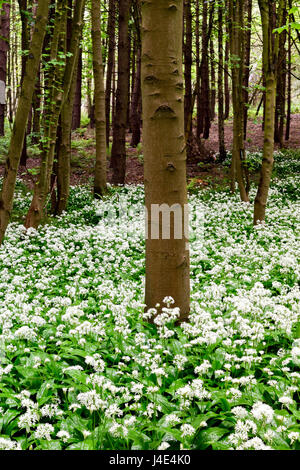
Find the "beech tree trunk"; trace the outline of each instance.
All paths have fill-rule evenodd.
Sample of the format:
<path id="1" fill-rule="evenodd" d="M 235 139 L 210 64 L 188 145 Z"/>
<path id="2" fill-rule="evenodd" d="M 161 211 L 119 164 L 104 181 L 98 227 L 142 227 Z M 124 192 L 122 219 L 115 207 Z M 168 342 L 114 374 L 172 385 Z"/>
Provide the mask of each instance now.
<path id="1" fill-rule="evenodd" d="M 265 215 L 268 196 L 274 161 L 274 141 L 275 119 L 276 91 L 276 74 L 279 50 L 279 35 L 272 32 L 276 26 L 273 13 L 273 0 L 259 0 L 259 6 L 261 15 L 263 39 L 263 69 L 266 87 L 264 130 L 264 140 L 262 165 L 259 184 L 255 200 L 254 209 L 254 225 L 265 222 Z M 279 0 L 277 12 L 277 26 L 282 25 L 284 0 Z"/>
<path id="2" fill-rule="evenodd" d="M 141 97 L 141 33 L 140 28 L 141 18 L 140 5 L 138 0 L 134 5 L 134 13 L 136 36 L 136 70 L 133 82 L 133 86 L 131 106 L 131 127 L 132 131 L 131 146 L 136 147 L 140 143 L 141 137 L 141 113 L 142 109 L 141 102 L 142 98 Z"/>
<path id="3" fill-rule="evenodd" d="M 287 75 L 286 71 L 287 65 L 287 52 L 285 48 L 286 39 L 287 35 L 285 30 L 280 34 L 279 41 L 279 58 L 277 66 L 277 77 L 276 96 L 275 119 L 275 127 L 274 136 L 275 142 L 279 143 L 281 149 L 284 145 L 284 130 L 285 116 L 286 94 L 286 81 Z M 286 0 L 284 0 L 283 24 L 287 23 L 286 22 Z"/>
<path id="4" fill-rule="evenodd" d="M 136 147 L 140 143 L 141 137 L 141 44 L 139 44 L 137 51 L 137 64 L 132 98 L 131 109 L 131 123 L 132 133 L 131 146 Z"/>
<path id="5" fill-rule="evenodd" d="M 231 189 L 234 193 L 236 181 L 238 184 L 241 200 L 245 202 L 249 201 L 248 193 L 245 182 L 245 172 L 243 168 L 242 162 L 244 158 L 244 128 L 243 124 L 244 112 L 243 89 L 244 65 L 244 36 L 243 32 L 244 20 L 244 0 L 229 0 L 229 11 L 230 21 L 229 25 L 232 83 L 233 124 L 233 142 L 231 172 Z"/>
<path id="6" fill-rule="evenodd" d="M 5 132 L 4 130 L 5 116 L 6 91 L 7 65 L 7 58 L 9 47 L 10 20 L 10 3 L 3 3 L 0 13 L 0 136 L 4 136 Z"/>
<path id="7" fill-rule="evenodd" d="M 247 6 L 246 11 L 247 9 L 247 17 L 245 35 L 245 56 L 244 79 L 244 87 L 243 91 L 244 95 L 244 139 L 246 139 L 247 133 L 248 112 L 249 98 L 249 88 L 250 68 L 251 46 L 251 37 L 252 15 L 252 0 L 247 0 L 246 4 Z"/>
<path id="8" fill-rule="evenodd" d="M 72 114 L 72 130 L 76 130 L 76 129 L 80 128 L 81 122 L 81 104 L 82 82 L 82 51 L 80 48 L 78 58 L 77 73 L 76 82 L 75 93 L 73 109 Z"/>
<path id="9" fill-rule="evenodd" d="M 209 74 L 209 61 L 208 57 L 209 43 L 209 38 L 210 34 L 208 30 L 208 2 L 205 0 L 203 0 L 202 30 L 202 49 L 201 72 L 201 94 L 200 92 L 201 99 L 200 106 L 200 110 L 198 110 L 198 116 L 197 137 L 199 138 L 202 133 L 204 139 L 209 139 L 210 121 L 210 97 Z M 213 4 L 211 4 L 210 9 L 210 15 L 214 14 L 213 13 Z"/>
<path id="10" fill-rule="evenodd" d="M 106 78 L 105 101 L 106 123 L 106 142 L 107 148 L 109 145 L 110 128 L 111 120 L 111 107 L 112 85 L 113 74 L 115 59 L 115 34 L 116 12 L 116 4 L 115 0 L 109 0 L 109 7 L 107 33 L 109 39 L 108 44 L 108 50 L 107 71 Z"/>
<path id="11" fill-rule="evenodd" d="M 185 133 L 187 131 L 189 116 L 192 104 L 192 17 L 191 4 L 190 0 L 185 0 L 184 4 L 185 32 L 184 55 L 184 67 L 185 89 L 184 103 L 185 125 Z M 190 138 L 190 135 L 187 135 L 187 142 Z"/>
<path id="12" fill-rule="evenodd" d="M 230 48 L 229 39 L 229 30 L 228 26 L 229 12 L 228 14 L 229 6 L 229 0 L 225 0 L 226 11 L 225 14 L 225 19 L 226 27 L 225 25 L 226 35 L 225 52 L 224 75 L 224 99 L 225 103 L 224 114 L 224 120 L 227 120 L 229 118 L 230 110 L 230 101 L 229 78 L 229 65 L 228 67 L 229 59 Z"/>
<path id="13" fill-rule="evenodd" d="M 10 219 L 13 203 L 14 192 L 18 168 L 19 166 L 24 139 L 28 116 L 30 111 L 35 84 L 36 77 L 38 72 L 46 29 L 50 0 L 39 0 L 36 14 L 34 30 L 32 37 L 26 68 L 14 123 L 6 163 L 3 185 L 0 197 L 0 243 L 2 243 L 5 232 Z"/>
<path id="14" fill-rule="evenodd" d="M 71 139 L 72 117 L 72 111 L 74 108 L 74 104 L 77 81 L 77 67 L 75 67 L 71 87 L 67 98 L 62 107 L 60 118 L 61 119 L 60 126 L 58 130 L 57 166 L 57 199 L 56 203 L 55 214 L 59 215 L 66 210 L 69 196 L 70 188 L 71 157 Z"/>
<path id="15" fill-rule="evenodd" d="M 291 116 L 291 101 L 292 81 L 291 68 L 292 60 L 292 56 L 291 51 L 292 47 L 291 34 L 291 28 L 289 25 L 289 29 L 288 50 L 288 61 L 287 68 L 288 66 L 287 75 L 288 75 L 287 80 L 287 110 L 286 125 L 285 140 L 288 141 L 290 136 Z"/>
<path id="16" fill-rule="evenodd" d="M 21 46 L 23 51 L 27 51 L 29 48 L 29 43 L 30 39 L 28 20 L 27 11 L 28 5 L 27 0 L 18 0 L 21 19 L 22 26 L 21 39 Z M 25 132 L 22 152 L 20 162 L 21 166 L 26 166 L 27 158 L 27 139 L 28 129 L 26 129 Z M 25 74 L 27 55 L 23 54 L 22 57 L 22 62 L 21 83 L 22 83 Z M 27 120 L 29 121 L 31 117 L 31 109 Z"/>
<path id="17" fill-rule="evenodd" d="M 113 141 L 111 155 L 111 166 L 113 170 L 113 175 L 112 180 L 113 184 L 124 184 L 126 171 L 126 148 L 125 143 L 127 124 L 128 92 L 129 82 L 129 57 L 128 50 L 129 46 L 128 29 L 129 18 L 130 0 L 120 0 L 119 5 L 119 33 L 118 56 L 118 82 L 116 96 L 116 105 L 113 129 Z"/>
<path id="18" fill-rule="evenodd" d="M 213 121 L 215 117 L 215 112 L 216 92 L 216 87 L 215 66 L 215 60 L 214 45 L 213 40 L 210 40 L 210 68 L 211 76 L 210 97 L 210 120 Z"/>
<path id="19" fill-rule="evenodd" d="M 148 216 L 146 222 L 148 236 L 146 236 L 146 282 L 145 303 L 148 308 L 161 304 L 165 296 L 172 296 L 180 310 L 180 320 L 186 319 L 189 313 L 189 300 L 190 296 L 188 235 L 184 229 L 187 223 L 184 215 L 187 202 L 186 169 L 186 151 L 184 127 L 184 112 L 182 60 L 183 0 L 150 0 L 142 2 L 142 29 L 143 33 L 142 52 L 143 135 L 145 192 L 145 199 Z M 159 208 L 164 213 L 171 209 L 174 213 L 169 222 L 164 221 L 164 217 L 156 217 Z M 174 232 L 175 224 L 179 224 L 179 234 Z M 170 228 L 170 233 L 163 233 L 165 228 Z"/>
<path id="20" fill-rule="evenodd" d="M 94 82 L 95 90 L 94 94 L 95 108 L 96 159 L 95 166 L 94 191 L 95 198 L 103 196 L 106 191 L 107 158 L 106 155 L 106 132 L 105 109 L 104 75 L 103 67 L 102 54 L 101 27 L 101 13 L 99 0 L 92 0 L 92 8 L 91 12 L 92 26 L 93 61 Z"/>
<path id="21" fill-rule="evenodd" d="M 223 82 L 223 46 L 223 6 L 219 4 L 218 11 L 218 54 L 219 58 L 218 71 L 218 125 L 219 147 L 219 158 L 221 162 L 225 160 L 226 156 L 225 142 L 224 137 L 224 105 Z"/>

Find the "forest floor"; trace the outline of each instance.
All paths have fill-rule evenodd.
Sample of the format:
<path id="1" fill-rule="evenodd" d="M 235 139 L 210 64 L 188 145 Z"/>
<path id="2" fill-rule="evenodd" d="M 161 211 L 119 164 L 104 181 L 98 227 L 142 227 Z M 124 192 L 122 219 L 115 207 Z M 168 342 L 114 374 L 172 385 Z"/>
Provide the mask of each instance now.
<path id="1" fill-rule="evenodd" d="M 21 216 L 9 225 L 0 255 L 0 449 L 165 450 L 193 449 L 206 450 L 300 450 L 299 368 L 300 364 L 299 245 L 300 221 L 300 154 L 294 150 L 276 154 L 274 173 L 268 201 L 266 225 L 253 227 L 253 205 L 242 202 L 226 188 L 219 187 L 190 190 L 191 313 L 188 324 L 174 325 L 176 314 L 170 302 L 165 314 L 157 316 L 155 325 L 148 324 L 144 311 L 145 261 L 144 189 L 141 184 L 110 188 L 109 197 L 96 201 L 89 186 L 72 186 L 67 211 L 39 228 L 26 231 L 22 223 L 31 201 L 31 192 L 24 192 L 24 182 L 17 179 L 14 212 Z M 261 152 L 256 152 L 255 163 L 261 161 Z M 254 185 L 249 196 L 254 197 L 256 191 Z M 131 210 L 119 213 L 125 206 Z"/>
<path id="2" fill-rule="evenodd" d="M 95 150 L 93 132 L 82 129 L 73 134 L 72 183 L 67 211 L 60 217 L 48 217 L 38 230 L 24 228 L 23 221 L 33 196 L 28 189 L 36 174 L 39 158 L 33 147 L 27 173 L 17 180 L 12 221 L 9 225 L 0 254 L 0 449 L 46 450 L 167 450 L 191 449 L 210 450 L 300 450 L 299 368 L 300 364 L 299 242 L 300 224 L 300 149 L 277 152 L 267 208 L 266 225 L 253 226 L 253 205 L 241 202 L 238 193 L 232 195 L 226 185 L 217 183 L 228 173 L 230 157 L 221 165 L 198 161 L 196 182 L 202 177 L 204 190 L 196 184 L 189 166 L 191 312 L 187 323 L 173 324 L 178 311 L 172 309 L 170 298 L 161 299 L 169 307 L 150 324 L 144 311 L 145 259 L 144 188 L 142 184 L 129 184 L 122 187 L 110 187 L 108 197 L 96 201 L 90 187 Z M 138 150 L 128 149 L 128 183 L 142 183 L 143 160 L 140 145 Z M 257 175 L 261 162 L 262 135 L 254 129 L 247 158 L 253 179 Z M 300 121 L 293 119 L 292 145 L 296 147 L 295 125 Z M 230 126 L 226 127 L 226 140 L 230 147 Z M 249 195 L 252 201 L 257 190 L 253 184 Z M 7 148 L 8 135 L 0 143 Z"/>
<path id="3" fill-rule="evenodd" d="M 216 119 L 212 125 L 210 133 L 210 138 L 204 142 L 206 161 L 203 163 L 203 156 L 200 155 L 187 162 L 187 176 L 190 183 L 192 180 L 195 185 L 204 187 L 218 185 L 227 182 L 228 169 L 222 165 L 216 163 L 215 158 L 218 152 L 218 125 Z M 95 148 L 94 129 L 83 128 L 73 132 L 72 139 L 71 180 L 72 185 L 88 184 L 92 180 L 94 168 Z M 130 147 L 130 142 L 131 134 L 127 135 L 127 159 L 126 184 L 136 184 L 143 183 L 143 160 L 142 147 L 140 144 L 137 149 Z M 39 168 L 39 156 L 37 146 L 29 147 L 28 153 L 27 168 L 20 167 L 18 176 L 25 182 L 28 187 L 32 188 Z M 249 120 L 246 144 L 246 149 L 250 152 L 254 152 L 261 151 L 263 146 L 263 135 L 261 122 L 261 118 Z M 290 138 L 285 147 L 292 148 L 300 148 L 300 114 L 292 115 Z M 230 153 L 232 144 L 232 121 L 227 121 L 225 125 L 225 144 Z M 4 173 L 5 150 L 0 148 L 0 176 Z M 108 166 L 108 181 L 110 182 L 112 178 L 112 171 Z"/>

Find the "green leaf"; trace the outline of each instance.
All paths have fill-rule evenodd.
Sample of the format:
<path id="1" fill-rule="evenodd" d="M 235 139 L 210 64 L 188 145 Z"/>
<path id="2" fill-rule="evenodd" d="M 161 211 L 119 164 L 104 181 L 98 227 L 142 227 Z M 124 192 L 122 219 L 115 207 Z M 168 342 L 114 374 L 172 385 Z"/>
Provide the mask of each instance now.
<path id="1" fill-rule="evenodd" d="M 200 432 L 195 439 L 195 443 L 197 447 L 197 449 L 203 449 L 203 450 L 207 448 L 212 444 L 218 441 L 227 433 L 228 433 L 228 430 L 220 427 L 214 427 L 212 428 L 207 429 L 200 431 Z"/>

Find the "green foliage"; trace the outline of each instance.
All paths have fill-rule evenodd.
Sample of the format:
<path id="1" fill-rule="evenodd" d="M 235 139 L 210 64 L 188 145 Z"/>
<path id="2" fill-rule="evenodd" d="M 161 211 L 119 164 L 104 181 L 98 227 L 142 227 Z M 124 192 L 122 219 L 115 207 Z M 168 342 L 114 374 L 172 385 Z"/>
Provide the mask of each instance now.
<path id="1" fill-rule="evenodd" d="M 285 152 L 276 156 L 278 164 L 285 172 L 273 179 L 269 202 L 267 226 L 252 227 L 252 204 L 245 204 L 227 192 L 207 190 L 190 194 L 191 216 L 204 214 L 192 224 L 191 242 L 191 315 L 189 324 L 176 326 L 170 315 L 159 325 L 149 324 L 144 316 L 144 217 L 133 212 L 123 219 L 118 203 L 126 201 L 135 210 L 143 207 L 144 195 L 142 186 L 110 187 L 106 199 L 94 201 L 89 187 L 72 187 L 67 212 L 39 230 L 25 232 L 24 227 L 15 223 L 10 225 L 0 253 L 1 277 L 1 300 L 6 307 L 0 311 L 0 371 L 1 379 L 0 402 L 0 448 L 57 449 L 177 450 L 181 448 L 208 450 L 247 449 L 300 449 L 299 378 L 299 287 L 298 250 L 299 214 L 295 201 L 299 185 L 295 152 Z M 15 208 L 25 213 L 31 200 L 23 183 L 17 181 Z M 119 211 L 117 217 L 107 221 L 104 212 Z M 170 300 L 168 314 L 173 311 Z"/>

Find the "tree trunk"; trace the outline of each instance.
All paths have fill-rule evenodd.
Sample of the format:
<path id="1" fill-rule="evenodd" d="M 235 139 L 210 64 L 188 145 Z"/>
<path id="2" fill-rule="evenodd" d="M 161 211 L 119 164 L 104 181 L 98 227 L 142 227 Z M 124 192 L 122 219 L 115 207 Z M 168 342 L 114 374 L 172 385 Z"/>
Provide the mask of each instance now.
<path id="1" fill-rule="evenodd" d="M 51 204 L 54 210 L 51 211 L 60 216 L 66 209 L 69 196 L 70 186 L 71 160 L 71 140 L 72 118 L 72 112 L 74 108 L 75 95 L 78 78 L 77 68 L 78 68 L 79 55 L 78 54 L 73 74 L 70 88 L 67 99 L 65 99 L 61 110 L 59 125 L 57 131 L 57 144 L 56 148 L 57 160 L 56 170 L 57 186 L 57 197 L 55 201 L 55 205 Z M 72 34 L 73 27 L 72 20 L 72 0 L 68 0 L 67 29 L 67 52 L 71 52 Z M 55 175 L 52 173 L 52 185 L 55 184 Z M 54 191 L 52 191 L 52 201 L 54 198 Z M 81 35 L 81 30 L 79 34 Z"/>
<path id="2" fill-rule="evenodd" d="M 79 45 L 82 25 L 85 0 L 77 0 L 75 6 L 72 24 L 72 33 L 70 51 L 65 67 L 59 63 L 56 67 L 55 74 L 55 80 L 58 85 L 54 87 L 54 95 L 51 100 L 53 104 L 54 108 L 51 112 L 51 117 L 49 129 L 49 137 L 47 141 L 46 147 L 42 153 L 40 174 L 36 185 L 35 185 L 33 198 L 26 218 L 25 224 L 26 228 L 31 227 L 37 228 L 42 220 L 46 206 L 47 198 L 50 188 L 51 175 L 53 166 L 56 137 L 58 125 L 58 119 L 65 102 L 68 98 L 78 57 Z M 61 7 L 62 12 L 60 15 L 61 19 L 57 28 L 59 39 L 64 45 L 57 50 L 60 51 L 65 47 L 66 18 L 67 9 L 65 5 L 66 0 L 62 0 Z"/>
<path id="3" fill-rule="evenodd" d="M 137 64 L 135 77 L 134 84 L 134 88 L 132 97 L 131 110 L 131 123 L 132 133 L 131 146 L 136 147 L 140 143 L 141 137 L 141 105 L 140 107 L 141 101 L 141 44 L 139 43 L 137 47 L 137 61 L 136 59 Z"/>
<path id="4" fill-rule="evenodd" d="M 259 184 L 255 200 L 254 209 L 254 225 L 265 221 L 265 214 L 268 195 L 272 173 L 274 158 L 274 141 L 275 119 L 276 93 L 276 73 L 278 60 L 279 46 L 279 39 L 278 34 L 273 35 L 273 30 L 276 26 L 274 20 L 272 0 L 259 0 L 259 6 L 261 15 L 263 38 L 263 70 L 265 79 L 266 89 L 264 131 L 264 137 L 263 156 L 261 172 Z M 277 22 L 278 26 L 282 25 L 283 14 L 283 0 L 279 0 L 279 5 L 277 13 Z"/>
<path id="5" fill-rule="evenodd" d="M 26 51 L 29 49 L 29 45 L 30 39 L 28 21 L 27 10 L 28 6 L 27 4 L 27 0 L 18 0 L 21 19 L 22 26 L 21 39 L 21 43 L 22 51 Z M 25 134 L 24 139 L 22 152 L 20 162 L 21 166 L 26 166 L 27 158 L 27 130 L 25 130 Z M 23 54 L 22 57 L 22 61 L 21 84 L 23 80 L 25 73 L 27 59 L 27 55 Z M 29 119 L 31 117 L 29 114 Z M 30 112 L 31 115 L 31 109 Z"/>
<path id="6" fill-rule="evenodd" d="M 5 115 L 6 93 L 7 64 L 7 58 L 9 47 L 10 20 L 10 3 L 3 3 L 2 6 L 0 20 L 0 136 L 4 136 L 5 134 L 4 126 L 5 122 Z"/>
<path id="7" fill-rule="evenodd" d="M 113 142 L 111 156 L 111 166 L 113 170 L 113 175 L 112 180 L 113 184 L 124 184 L 126 171 L 126 149 L 125 142 L 127 123 L 128 91 L 129 73 L 129 62 L 128 49 L 129 45 L 128 34 L 129 12 L 130 6 L 130 0 L 120 0 L 119 5 L 119 33 L 118 56 L 118 82 L 116 96 L 116 107 L 113 131 Z"/>
<path id="8" fill-rule="evenodd" d="M 143 38 L 142 49 L 142 85 L 143 107 L 143 142 L 145 165 L 145 201 L 148 215 L 146 225 L 148 232 L 146 239 L 146 284 L 145 303 L 148 308 L 161 304 L 165 296 L 172 296 L 175 301 L 174 305 L 180 308 L 180 320 L 188 319 L 190 298 L 188 234 L 184 230 L 186 226 L 184 215 L 187 203 L 186 170 L 186 154 L 185 145 L 182 58 L 182 28 L 183 0 L 156 0 L 142 3 Z M 174 212 L 174 218 L 168 223 L 155 212 L 161 210 L 168 213 L 168 209 Z"/>
<path id="9" fill-rule="evenodd" d="M 289 32 L 288 53 L 288 65 L 287 76 L 288 74 L 287 81 L 287 110 L 286 125 L 285 140 L 288 141 L 290 136 L 291 116 L 291 100 L 292 80 L 291 69 L 292 61 L 291 48 L 292 50 L 291 32 L 291 28 L 289 25 Z"/>
<path id="10" fill-rule="evenodd" d="M 224 135 L 224 106 L 223 83 L 223 36 L 223 6 L 219 4 L 218 11 L 218 54 L 219 58 L 218 73 L 218 124 L 219 146 L 219 158 L 222 163 L 226 158 L 226 153 Z"/>
<path id="11" fill-rule="evenodd" d="M 243 29 L 244 23 L 244 0 L 229 0 L 229 12 L 230 20 L 229 25 L 232 83 L 233 124 L 233 142 L 231 172 L 231 189 L 234 193 L 236 181 L 238 184 L 241 200 L 245 202 L 249 202 L 248 192 L 245 185 L 245 175 L 242 162 L 244 159 L 245 148 L 244 150 L 244 129 L 243 125 L 244 111 L 243 93 L 244 49 L 244 38 Z"/>
<path id="12" fill-rule="evenodd" d="M 285 48 L 286 39 L 287 35 L 285 30 L 280 34 L 279 41 L 279 58 L 277 68 L 277 81 L 276 96 L 275 119 L 275 125 L 274 138 L 275 142 L 279 143 L 280 148 L 284 147 L 284 129 L 285 115 L 286 93 L 286 69 L 287 65 L 286 60 L 287 52 Z M 286 22 L 286 12 L 286 0 L 284 0 L 284 5 L 283 24 L 287 23 Z"/>
<path id="13" fill-rule="evenodd" d="M 82 51 L 80 48 L 79 52 L 78 61 L 77 71 L 76 84 L 74 102 L 72 116 L 72 130 L 76 130 L 76 129 L 80 128 L 81 122 L 81 105 L 82 83 Z"/>
<path id="14" fill-rule="evenodd" d="M 225 103 L 224 116 L 224 120 L 227 120 L 229 118 L 230 110 L 230 101 L 229 80 L 229 65 L 228 67 L 229 61 L 230 48 L 229 39 L 229 33 L 228 22 L 229 16 L 228 12 L 229 0 L 226 0 L 226 10 L 225 17 L 226 27 L 225 25 L 226 33 L 225 53 L 224 74 L 224 95 Z"/>
<path id="15" fill-rule="evenodd" d="M 111 121 L 111 106 L 112 86 L 113 72 L 115 60 L 115 34 L 116 12 L 116 4 L 115 0 L 109 0 L 109 13 L 108 19 L 107 34 L 109 39 L 108 46 L 108 59 L 107 63 L 106 86 L 105 94 L 106 132 L 106 144 L 109 148 L 110 125 Z"/>
<path id="16" fill-rule="evenodd" d="M 215 112 L 216 92 L 216 87 L 215 66 L 215 61 L 214 44 L 212 38 L 210 41 L 210 59 L 211 79 L 210 102 L 210 120 L 213 121 L 215 117 Z"/>
<path id="17" fill-rule="evenodd" d="M 11 138 L 5 170 L 3 185 L 0 197 L 0 243 L 2 243 L 3 239 L 10 217 L 12 209 L 14 192 L 16 180 L 22 149 L 27 121 L 31 106 L 35 84 L 35 80 L 37 75 L 41 57 L 43 42 L 45 36 L 50 0 L 39 0 L 35 22 L 35 25 L 29 52 L 24 78 L 13 128 Z"/>
<path id="18" fill-rule="evenodd" d="M 102 197 L 106 191 L 107 158 L 106 155 L 106 133 L 105 110 L 104 74 L 103 70 L 102 53 L 101 28 L 101 13 L 99 0 L 92 0 L 92 33 L 93 55 L 93 70 L 94 74 L 95 96 L 94 94 L 95 108 L 96 160 L 95 166 L 94 193 L 95 197 Z"/>
<path id="19" fill-rule="evenodd" d="M 252 0 L 247 0 L 247 21 L 245 35 L 245 56 L 244 79 L 244 92 L 243 90 L 244 96 L 244 139 L 246 139 L 247 133 L 248 110 L 249 98 L 249 86 L 250 68 L 251 46 L 251 37 L 252 15 Z"/>
<path id="20" fill-rule="evenodd" d="M 185 127 L 185 134 L 187 131 L 188 121 L 192 103 L 192 18 L 191 3 L 189 0 L 185 0 L 184 3 L 185 32 L 184 55 L 184 68 L 185 88 L 184 105 Z M 187 144 L 189 148 L 189 141 L 191 136 L 187 134 Z"/>
<path id="21" fill-rule="evenodd" d="M 208 5 L 206 0 L 203 0 L 202 30 L 202 49 L 201 72 L 201 94 L 200 92 L 201 99 L 200 106 L 200 110 L 198 110 L 197 137 L 199 138 L 202 133 L 204 139 L 209 139 L 210 121 L 210 105 L 209 68 L 208 52 L 209 44 L 209 36 L 207 23 L 208 19 Z M 212 5 L 210 8 L 212 9 Z"/>

